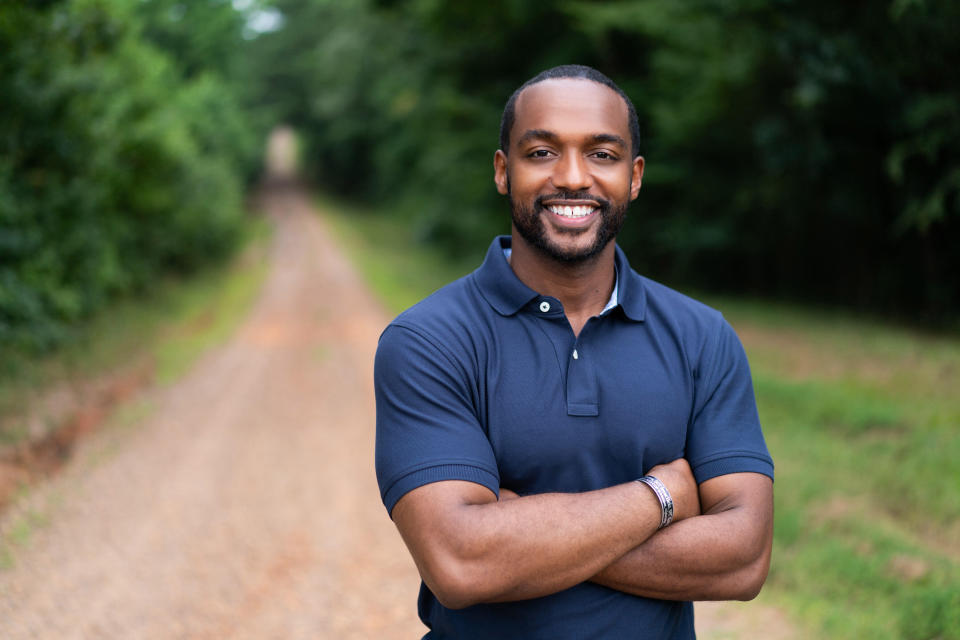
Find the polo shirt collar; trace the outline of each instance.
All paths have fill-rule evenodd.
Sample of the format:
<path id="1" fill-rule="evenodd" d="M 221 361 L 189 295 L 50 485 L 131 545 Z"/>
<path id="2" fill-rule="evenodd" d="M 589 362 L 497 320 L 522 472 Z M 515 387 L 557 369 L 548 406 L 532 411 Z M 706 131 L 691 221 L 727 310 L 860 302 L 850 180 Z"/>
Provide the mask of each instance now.
<path id="1" fill-rule="evenodd" d="M 615 248 L 615 258 L 618 276 L 618 301 L 626 316 L 630 319 L 636 321 L 641 321 L 645 320 L 646 304 L 646 292 L 642 278 L 631 269 L 625 254 L 618 244 Z"/>
<path id="2" fill-rule="evenodd" d="M 490 246 L 484 261 L 476 273 L 476 280 L 482 294 L 489 304 L 501 315 L 508 316 L 515 314 L 529 302 L 538 297 L 538 293 L 526 286 L 513 272 L 503 253 L 504 248 L 511 247 L 511 236 L 496 236 Z"/>
<path id="3" fill-rule="evenodd" d="M 540 295 L 520 281 L 512 270 L 503 253 L 503 249 L 511 247 L 511 236 L 496 236 L 490 246 L 483 263 L 475 273 L 476 281 L 483 296 L 500 315 L 509 316 L 514 314 Z M 626 257 L 620 247 L 616 245 L 615 256 L 618 278 L 617 286 L 618 304 L 629 319 L 641 321 L 645 318 L 646 300 L 645 290 L 641 278 L 631 270 Z"/>

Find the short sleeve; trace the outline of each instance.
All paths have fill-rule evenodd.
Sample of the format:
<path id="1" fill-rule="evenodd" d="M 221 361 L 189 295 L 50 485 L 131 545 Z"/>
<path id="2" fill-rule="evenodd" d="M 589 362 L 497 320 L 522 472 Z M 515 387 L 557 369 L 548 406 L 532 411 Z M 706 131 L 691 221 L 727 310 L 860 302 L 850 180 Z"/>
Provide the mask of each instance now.
<path id="1" fill-rule="evenodd" d="M 693 420 L 687 436 L 686 455 L 698 483 L 725 474 L 744 472 L 757 472 L 773 478 L 773 464 L 762 434 L 748 362 L 741 343 L 730 325 L 721 316 L 719 329 L 715 336 L 703 349 L 695 377 L 695 390 Z"/>
<path id="2" fill-rule="evenodd" d="M 375 466 L 382 499 L 389 513 L 403 495 L 422 485 L 445 480 L 464 480 L 483 485 L 499 495 L 499 476 L 493 450 L 477 417 L 471 389 L 476 388 L 471 381 L 472 370 L 427 335 L 415 329 L 394 324 L 387 328 L 381 336 L 375 359 L 376 431 Z"/>

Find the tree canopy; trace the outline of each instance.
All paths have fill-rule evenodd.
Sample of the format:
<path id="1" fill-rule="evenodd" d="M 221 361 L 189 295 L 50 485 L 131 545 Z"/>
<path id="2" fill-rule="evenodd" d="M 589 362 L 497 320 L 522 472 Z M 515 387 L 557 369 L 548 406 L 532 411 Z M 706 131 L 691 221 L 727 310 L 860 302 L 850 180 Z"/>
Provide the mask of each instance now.
<path id="1" fill-rule="evenodd" d="M 246 176 L 251 174 L 259 152 L 256 126 L 245 110 L 245 91 L 236 68 L 245 43 L 242 37 L 243 17 L 226 2 L 181 3 L 168 0 L 146 0 L 134 3 L 117 0 L 49 0 L 42 2 L 0 4 L 0 276 L 0 344 L 13 343 L 36 351 L 58 344 L 66 325 L 91 313 L 117 294 L 145 290 L 162 274 L 189 271 L 231 250 L 239 232 Z"/>
<path id="2" fill-rule="evenodd" d="M 374 203 L 415 225 L 418 237 L 458 255 L 481 252 L 491 235 L 509 229 L 508 207 L 492 186 L 492 163 L 502 106 L 515 88 L 541 70 L 566 62 L 593 65 L 617 81 L 637 105 L 647 168 L 643 190 L 619 239 L 639 270 L 675 286 L 760 295 L 885 312 L 913 319 L 955 319 L 960 301 L 960 85 L 955 67 L 960 60 L 960 4 L 946 0 L 881 0 L 842 4 L 823 0 L 568 0 L 563 2 L 415 0 L 48 0 L 0 3 L 0 341 L 40 350 L 56 344 L 67 326 L 118 295 L 144 290 L 165 273 L 189 271 L 228 253 L 239 235 L 243 194 L 255 173 L 267 125 L 287 121 L 302 134 L 307 175 L 323 188 Z M 273 16 L 273 31 L 257 30 L 263 15 Z"/>
<path id="3" fill-rule="evenodd" d="M 294 0 L 278 0 L 273 4 L 286 17 L 284 29 L 257 39 L 265 93 L 278 97 L 280 112 L 305 133 L 313 177 L 329 189 L 387 204 L 416 223 L 423 237 L 459 253 L 508 228 L 506 206 L 493 191 L 490 168 L 501 110 L 507 97 L 523 81 L 549 66 L 574 62 L 595 66 L 618 82 L 633 99 L 640 115 L 647 174 L 644 188 L 620 240 L 638 267 L 667 282 L 898 313 L 913 318 L 943 317 L 960 307 L 960 250 L 960 88 L 954 66 L 960 61 L 960 6 L 946 0 L 900 0 L 857 3 L 737 0 L 620 0 L 549 3 L 497 0 L 488 3 Z"/>

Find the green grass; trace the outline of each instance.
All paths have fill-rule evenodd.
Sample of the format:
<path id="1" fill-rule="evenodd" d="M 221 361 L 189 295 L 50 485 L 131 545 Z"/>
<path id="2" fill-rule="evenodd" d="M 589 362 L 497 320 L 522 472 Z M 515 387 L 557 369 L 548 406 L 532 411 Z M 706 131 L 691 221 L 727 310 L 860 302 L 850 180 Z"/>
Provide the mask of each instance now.
<path id="1" fill-rule="evenodd" d="M 41 401 L 43 394 L 52 388 L 91 378 L 141 359 L 154 362 L 154 379 L 161 383 L 168 383 L 184 373 L 199 355 L 210 347 L 223 341 L 237 324 L 252 301 L 266 272 L 265 250 L 270 231 L 267 222 L 261 218 L 250 218 L 243 247 L 234 259 L 187 279 L 168 279 L 157 283 L 149 295 L 119 301 L 86 322 L 73 328 L 71 339 L 63 348 L 39 358 L 9 351 L 0 354 L 7 363 L 0 375 L 0 415 L 5 417 L 0 424 L 0 445 L 15 443 L 27 435 L 23 421 L 15 417 L 25 415 L 32 403 Z"/>
<path id="2" fill-rule="evenodd" d="M 156 379 L 163 384 L 176 380 L 188 370 L 198 356 L 213 346 L 225 342 L 249 309 L 267 272 L 265 256 L 266 240 L 269 232 L 265 220 L 258 219 L 248 251 L 232 264 L 223 269 L 210 273 L 181 289 L 175 304 L 169 308 L 176 319 L 163 333 L 162 345 L 154 350 L 156 365 Z"/>
<path id="3" fill-rule="evenodd" d="M 871 318 L 787 305 L 708 296 L 706 302 L 722 310 L 743 338 L 751 362 L 761 418 L 777 470 L 774 561 L 761 601 L 788 610 L 802 638 L 960 640 L 960 392 L 960 337 L 931 335 Z M 440 286 L 478 266 L 480 257 L 474 250 L 464 262 L 445 261 L 443 254 L 417 246 L 410 226 L 381 213 L 324 202 L 336 231 L 376 293 L 392 311 L 400 311 Z"/>
<path id="4" fill-rule="evenodd" d="M 760 413 L 777 467 L 775 561 L 767 589 L 821 638 L 960 638 L 960 455 L 960 339 L 883 324 L 875 319 L 727 301 L 725 313 L 742 333 L 752 363 Z"/>
<path id="5" fill-rule="evenodd" d="M 34 509 L 28 509 L 16 515 L 7 528 L 7 535 L 0 539 L 0 570 L 10 569 L 14 566 L 15 560 L 14 549 L 28 545 L 36 531 L 46 526 L 50 519 L 46 512 Z"/>
<path id="6" fill-rule="evenodd" d="M 398 313 L 442 286 L 474 270 L 480 264 L 487 246 L 467 248 L 457 260 L 441 250 L 426 247 L 417 241 L 414 225 L 374 210 L 363 208 L 325 197 L 318 200 L 316 204 L 333 226 L 339 240 L 348 251 L 375 293 L 390 311 Z"/>

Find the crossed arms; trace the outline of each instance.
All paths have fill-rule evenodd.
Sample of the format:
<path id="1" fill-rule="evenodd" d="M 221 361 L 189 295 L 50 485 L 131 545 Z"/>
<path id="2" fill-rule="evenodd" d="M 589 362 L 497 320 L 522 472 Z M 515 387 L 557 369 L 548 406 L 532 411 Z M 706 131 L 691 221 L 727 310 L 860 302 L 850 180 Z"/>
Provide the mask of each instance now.
<path id="1" fill-rule="evenodd" d="M 634 481 L 601 490 L 571 494 L 552 493 L 521 497 L 502 489 L 500 500 L 484 486 L 468 482 L 444 481 L 425 485 L 411 491 L 397 502 L 391 515 L 411 553 L 423 579 L 441 603 L 453 609 L 479 603 L 521 600 L 548 595 L 588 580 L 634 595 L 671 600 L 749 600 L 757 595 L 767 575 L 771 554 L 773 501 L 772 480 L 757 473 L 739 473 L 720 476 L 696 485 L 687 462 L 682 458 L 649 471 L 667 485 L 675 504 L 675 522 L 659 531 L 660 505 L 651 489 Z"/>

